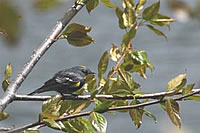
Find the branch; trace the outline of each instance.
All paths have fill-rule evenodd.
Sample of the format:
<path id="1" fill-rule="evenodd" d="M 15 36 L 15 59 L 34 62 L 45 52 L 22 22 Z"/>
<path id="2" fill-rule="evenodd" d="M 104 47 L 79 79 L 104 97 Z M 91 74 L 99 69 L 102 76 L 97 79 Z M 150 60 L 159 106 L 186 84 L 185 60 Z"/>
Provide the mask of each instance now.
<path id="1" fill-rule="evenodd" d="M 36 64 L 45 53 L 56 40 L 57 42 L 58 37 L 62 32 L 70 21 L 80 10 L 84 5 L 83 3 L 83 5 L 75 3 L 65 14 L 63 18 L 57 22 L 57 23 L 49 35 L 41 44 L 38 48 L 39 49 L 35 50 L 30 58 L 24 66 L 22 70 L 17 74 L 16 78 L 12 81 L 7 90 L 4 94 L 2 98 L 0 100 L 0 112 L 4 112 L 3 111 L 7 106 L 10 103 L 14 100 L 14 97 L 16 92 L 28 75 Z"/>
<path id="2" fill-rule="evenodd" d="M 158 99 L 160 100 L 155 100 L 149 101 L 145 103 L 136 104 L 136 105 L 121 106 L 115 107 L 111 107 L 106 110 L 102 112 L 98 112 L 100 113 L 104 113 L 108 111 L 124 110 L 131 109 L 135 109 L 141 107 L 143 107 L 156 104 L 160 103 L 165 102 L 166 99 Z M 32 124 L 29 124 L 25 126 L 16 128 L 9 131 L 6 133 L 16 133 L 27 129 L 30 128 L 37 126 L 42 125 L 42 127 L 46 126 L 46 125 L 42 120 L 41 122 L 37 122 Z M 57 121 L 55 122 L 61 121 L 65 121 L 69 119 L 81 117 L 85 116 L 89 116 L 92 111 L 87 111 L 89 112 L 84 112 L 76 114 L 69 115 L 64 117 L 54 121 Z M 184 98 L 195 95 L 200 93 L 200 89 L 194 89 L 196 90 L 191 93 L 186 95 L 185 95 L 174 98 L 171 98 L 176 101 L 180 101 L 184 100 Z"/>
<path id="3" fill-rule="evenodd" d="M 170 91 L 168 92 L 161 92 L 149 94 L 136 94 L 135 97 L 137 99 L 156 99 L 160 98 L 174 94 L 174 92 L 176 96 L 177 95 L 182 94 L 182 92 L 177 92 L 175 93 L 175 91 Z M 37 96 L 21 95 L 15 95 L 14 100 L 19 101 L 45 101 L 51 98 L 53 96 Z M 115 100 L 130 100 L 134 98 L 133 96 L 119 96 L 107 95 L 103 95 L 99 94 L 101 95 L 97 95 L 94 97 L 92 98 L 101 98 Z M 76 96 L 78 97 L 70 96 L 65 96 L 64 95 L 63 100 L 89 100 L 91 99 L 91 95 L 85 95 L 81 96 Z M 199 92 L 200 90 L 200 89 L 193 89 L 192 92 L 193 93 Z"/>

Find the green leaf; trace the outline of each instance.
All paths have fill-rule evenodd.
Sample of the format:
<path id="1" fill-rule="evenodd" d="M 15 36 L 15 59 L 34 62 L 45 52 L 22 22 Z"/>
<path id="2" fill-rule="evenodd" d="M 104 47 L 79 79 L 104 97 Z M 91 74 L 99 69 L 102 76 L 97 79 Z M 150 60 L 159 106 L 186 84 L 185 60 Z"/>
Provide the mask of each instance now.
<path id="1" fill-rule="evenodd" d="M 99 104 L 97 104 L 95 108 L 94 107 L 93 111 L 101 113 L 99 112 L 104 112 L 115 102 L 111 101 L 106 101 L 104 102 L 103 102 Z"/>
<path id="2" fill-rule="evenodd" d="M 147 51 L 141 50 L 136 50 L 138 51 L 133 51 L 135 52 L 131 53 L 131 57 L 135 65 L 145 65 L 152 71 L 154 68 L 154 66 L 153 66 L 148 58 L 148 56 L 146 52 Z"/>
<path id="3" fill-rule="evenodd" d="M 191 84 L 187 85 L 184 89 L 183 87 L 182 95 L 186 95 L 191 93 L 193 88 L 194 88 L 195 84 Z"/>
<path id="4" fill-rule="evenodd" d="M 29 130 L 25 130 L 24 133 L 39 133 L 41 132 L 37 129 L 27 129 Z"/>
<path id="5" fill-rule="evenodd" d="M 124 8 L 124 13 L 122 14 L 123 22 L 125 27 L 129 28 L 133 26 L 134 26 L 134 24 L 136 20 L 136 18 L 134 8 L 134 2 L 131 0 L 122 0 L 122 4 Z"/>
<path id="6" fill-rule="evenodd" d="M 167 98 L 165 103 L 166 105 L 167 112 L 169 117 L 173 123 L 175 125 L 179 128 L 181 128 L 181 120 L 179 110 L 179 104 L 177 102 L 170 98 Z"/>
<path id="7" fill-rule="evenodd" d="M 152 19 L 152 18 L 158 14 L 160 7 L 160 1 L 153 3 L 152 5 L 144 9 L 142 16 L 144 20 L 148 21 Z"/>
<path id="8" fill-rule="evenodd" d="M 134 123 L 134 125 L 137 127 L 135 128 L 139 128 L 141 126 L 142 122 L 142 117 L 144 112 L 143 107 L 139 107 L 141 108 L 134 109 L 130 109 L 129 112 L 131 118 Z M 135 105 L 141 103 L 135 99 L 133 99 L 131 103 L 131 105 Z"/>
<path id="9" fill-rule="evenodd" d="M 160 36 L 165 38 L 167 41 L 167 36 L 162 32 L 158 29 L 157 29 L 151 25 L 146 25 L 148 28 L 156 34 Z"/>
<path id="10" fill-rule="evenodd" d="M 168 91 L 172 91 L 173 90 L 178 88 L 176 87 L 179 87 L 182 83 L 182 81 L 183 83 L 185 78 L 186 80 L 186 75 L 188 74 L 185 73 L 183 74 L 181 74 L 177 76 L 168 82 Z"/>
<path id="11" fill-rule="evenodd" d="M 147 110 L 144 109 L 144 114 L 149 117 L 153 119 L 155 123 L 157 123 L 157 119 L 156 118 L 152 113 Z"/>
<path id="12" fill-rule="evenodd" d="M 102 3 L 106 6 L 110 8 L 117 8 L 117 6 L 111 3 L 110 0 L 101 0 Z"/>
<path id="13" fill-rule="evenodd" d="M 127 45 L 135 36 L 136 34 L 136 25 L 132 26 L 130 30 L 128 30 L 130 31 L 126 33 L 123 37 L 123 43 Z"/>
<path id="14" fill-rule="evenodd" d="M 122 29 L 125 29 L 126 28 L 124 24 L 124 21 L 122 16 L 123 14 L 123 12 L 118 6 L 115 10 L 115 12 L 118 18 L 119 27 Z"/>
<path id="15" fill-rule="evenodd" d="M 0 121 L 1 121 L 9 117 L 9 114 L 8 114 L 4 112 L 0 112 Z"/>
<path id="16" fill-rule="evenodd" d="M 91 103 L 90 101 L 82 100 L 65 100 L 61 103 L 61 107 L 59 111 L 61 116 L 62 115 L 65 113 L 70 114 L 74 114 L 79 113 L 83 110 L 87 108 Z"/>
<path id="17" fill-rule="evenodd" d="M 88 12 L 89 13 L 98 6 L 99 2 L 99 0 L 89 0 L 86 5 L 86 8 Z"/>
<path id="18" fill-rule="evenodd" d="M 86 26 L 74 23 L 72 25 L 71 23 L 61 35 L 59 38 L 60 39 L 67 39 L 67 40 L 69 43 L 70 44 L 77 47 L 80 47 L 88 45 L 93 42 L 94 44 L 94 41 L 92 37 L 86 34 L 91 31 L 91 27 Z"/>
<path id="19" fill-rule="evenodd" d="M 106 133 L 107 123 L 107 121 L 105 117 L 101 114 L 96 112 L 92 112 L 91 114 L 90 112 L 90 117 L 91 123 L 95 130 L 99 133 Z"/>
<path id="20" fill-rule="evenodd" d="M 112 44 L 112 48 L 110 50 L 110 57 L 114 62 L 118 62 L 117 61 L 121 56 L 120 52 L 116 45 Z"/>
<path id="21" fill-rule="evenodd" d="M 64 126 L 65 124 L 65 130 L 63 131 L 70 133 L 88 133 L 86 132 L 91 133 L 95 132 L 94 131 L 93 127 L 92 126 L 92 125 L 88 119 L 81 117 L 82 118 L 77 118 L 73 120 L 74 119 L 66 120 L 68 121 L 63 121 Z"/>
<path id="22" fill-rule="evenodd" d="M 148 67 L 151 71 L 155 68 L 154 67 L 149 60 L 146 52 L 142 50 L 137 50 L 133 52 L 126 55 L 124 61 L 120 66 L 120 68 L 121 68 L 132 73 L 135 72 L 136 72 L 142 77 L 145 79 L 147 78 L 146 75 L 146 70 Z"/>
<path id="23" fill-rule="evenodd" d="M 81 47 L 86 46 L 92 43 L 94 43 L 94 41 L 92 37 L 87 35 L 86 33 L 78 32 L 73 32 L 69 34 L 68 34 L 67 38 L 66 38 L 69 44 L 70 44 L 77 47 Z"/>
<path id="24" fill-rule="evenodd" d="M 60 117 L 60 113 L 59 111 L 61 107 L 62 100 L 60 99 L 63 97 L 59 96 L 60 97 L 56 96 L 54 97 L 53 97 L 50 99 L 44 102 L 43 101 L 42 110 L 42 114 L 41 114 L 44 120 L 44 118 L 47 118 L 55 120 L 58 119 L 59 115 Z"/>
<path id="25" fill-rule="evenodd" d="M 139 0 L 136 6 L 136 12 L 138 12 L 143 9 L 144 6 L 146 2 L 146 0 Z"/>
<path id="26" fill-rule="evenodd" d="M 4 93 L 7 89 L 10 83 L 10 81 L 5 79 L 2 83 L 2 87 L 4 91 Z"/>
<path id="27" fill-rule="evenodd" d="M 8 64 L 6 67 L 5 72 L 4 70 L 4 75 L 6 80 L 10 78 L 12 74 L 12 68 L 11 64 Z"/>
<path id="28" fill-rule="evenodd" d="M 134 91 L 135 89 L 135 83 L 131 75 L 127 72 L 121 69 L 118 70 L 119 80 L 122 80 L 119 82 L 123 82 L 128 86 L 129 90 L 130 91 Z"/>
<path id="29" fill-rule="evenodd" d="M 102 73 L 103 75 L 106 71 L 108 66 L 109 59 L 109 55 L 107 51 L 105 51 L 100 60 L 98 64 L 98 75 L 99 81 L 102 77 Z"/>
<path id="30" fill-rule="evenodd" d="M 70 33 L 75 32 L 79 32 L 86 33 L 90 32 L 92 28 L 88 26 L 80 25 L 82 24 L 73 23 L 69 25 L 68 25 L 66 29 L 62 34 L 63 35 L 68 35 Z"/>
<path id="31" fill-rule="evenodd" d="M 0 33 L 1 33 L 0 35 L 3 35 L 6 39 L 13 44 L 17 44 L 12 42 L 14 42 L 18 40 L 20 35 L 22 35 L 18 32 L 20 32 L 20 23 L 19 19 L 20 17 L 19 13 L 15 7 L 14 7 L 10 1 L 4 0 L 2 1 L 0 1 Z"/>
<path id="32" fill-rule="evenodd" d="M 96 91 L 97 85 L 96 79 L 93 79 L 95 80 L 91 80 L 87 85 L 87 89 L 89 93 L 90 91 L 90 93 L 94 91 L 95 89 Z"/>
<path id="33" fill-rule="evenodd" d="M 159 13 L 153 17 L 149 22 L 154 25 L 159 26 L 169 26 L 170 23 L 175 21 L 175 20 L 169 17 Z"/>
<path id="34" fill-rule="evenodd" d="M 184 100 L 189 100 L 200 101 L 200 96 L 191 96 L 184 98 Z"/>
<path id="35" fill-rule="evenodd" d="M 44 123 L 49 127 L 57 130 L 65 130 L 65 125 L 60 121 L 56 122 L 55 120 L 49 119 L 43 119 Z"/>

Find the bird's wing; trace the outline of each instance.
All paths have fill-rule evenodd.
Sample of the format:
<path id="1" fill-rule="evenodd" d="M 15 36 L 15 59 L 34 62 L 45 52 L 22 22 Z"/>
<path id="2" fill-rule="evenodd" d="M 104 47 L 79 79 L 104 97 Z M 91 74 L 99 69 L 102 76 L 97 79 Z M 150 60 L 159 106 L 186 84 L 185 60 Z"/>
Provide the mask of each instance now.
<path id="1" fill-rule="evenodd" d="M 82 78 L 78 73 L 72 72 L 61 71 L 59 72 L 58 73 L 54 75 L 54 77 L 46 82 L 45 81 L 45 85 L 49 85 L 60 84 L 67 86 L 70 86 L 75 84 L 79 82 L 81 82 L 79 81 L 83 79 Z"/>

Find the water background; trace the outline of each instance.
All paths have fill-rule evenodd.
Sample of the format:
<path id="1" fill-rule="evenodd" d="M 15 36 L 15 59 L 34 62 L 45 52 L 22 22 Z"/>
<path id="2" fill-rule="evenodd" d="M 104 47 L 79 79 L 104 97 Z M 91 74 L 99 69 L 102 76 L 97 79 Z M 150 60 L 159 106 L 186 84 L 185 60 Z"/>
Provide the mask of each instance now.
<path id="1" fill-rule="evenodd" d="M 148 29 L 144 27 L 140 28 L 133 42 L 133 46 L 138 49 L 146 50 L 151 61 L 155 65 L 155 69 L 152 74 L 149 72 L 147 81 L 137 76 L 135 78 L 142 86 L 142 91 L 154 92 L 165 91 L 167 86 L 167 82 L 178 74 L 183 73 L 187 68 L 187 73 L 188 83 L 196 83 L 196 88 L 199 88 L 200 74 L 199 70 L 200 66 L 200 30 L 199 23 L 194 21 L 190 21 L 186 23 L 182 23 L 176 22 L 171 25 L 171 29 L 169 32 L 167 28 L 161 28 L 168 37 L 168 42 L 154 34 Z M 125 32 L 118 28 L 118 22 L 113 9 L 105 8 L 101 3 L 100 6 L 89 15 L 84 8 L 80 12 L 72 21 L 78 23 L 94 27 L 90 35 L 95 39 L 96 43 L 82 48 L 79 48 L 68 45 L 65 40 L 57 41 L 42 58 L 27 78 L 18 91 L 18 94 L 26 94 L 39 87 L 57 71 L 77 65 L 86 65 L 96 71 L 99 59 L 105 50 L 109 50 L 111 48 L 111 44 L 114 43 L 119 46 L 121 41 L 121 37 Z M 23 34 L 18 47 L 14 49 L 9 49 L 3 45 L 4 41 L 0 41 L 0 63 L 0 79 L 2 82 L 5 65 L 10 62 L 13 66 L 14 71 L 13 75 L 15 76 L 17 72 L 21 70 L 22 67 L 30 57 L 34 49 L 36 49 L 49 33 L 54 26 L 57 20 L 61 18 L 66 10 L 71 7 L 73 1 L 71 0 L 62 3 L 59 7 L 49 11 L 50 12 L 40 12 L 34 9 L 32 4 L 33 0 L 12 0 L 15 1 L 15 5 L 23 16 Z M 159 105 L 154 105 L 146 108 L 157 116 L 158 123 L 155 124 L 151 119 L 144 117 L 143 124 L 139 130 L 135 128 L 128 114 L 117 113 L 116 115 L 105 114 L 108 121 L 108 133 L 132 133 L 166 133 L 170 132 L 179 133 L 179 132 L 170 121 L 166 113 L 161 109 Z M 41 110 L 41 102 L 16 102 L 7 107 L 6 112 L 10 114 L 10 118 L 4 121 L 0 122 L 0 126 L 7 126 L 12 125 L 21 126 L 28 123 L 35 122 L 38 118 L 38 114 Z M 200 129 L 199 125 L 200 121 L 200 107 L 198 102 L 188 101 L 180 103 L 180 113 L 181 111 L 183 129 L 182 133 L 198 133 Z M 172 17 L 172 15 L 166 7 L 164 1 L 161 1 L 161 13 Z M 42 133 L 59 132 L 51 129 L 43 128 L 41 131 Z M 2 94 L 2 90 L 0 90 L 0 97 Z"/>

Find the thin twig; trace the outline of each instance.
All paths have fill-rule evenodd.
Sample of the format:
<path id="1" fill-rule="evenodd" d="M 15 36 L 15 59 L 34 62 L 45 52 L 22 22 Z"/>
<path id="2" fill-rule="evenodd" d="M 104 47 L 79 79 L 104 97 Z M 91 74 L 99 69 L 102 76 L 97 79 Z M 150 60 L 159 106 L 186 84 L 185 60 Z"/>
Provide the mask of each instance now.
<path id="1" fill-rule="evenodd" d="M 118 69 L 119 66 L 126 55 L 130 52 L 130 47 L 131 49 L 132 45 L 131 41 L 129 41 L 128 46 L 123 54 L 120 58 L 116 63 L 116 65 L 114 69 L 114 70 L 109 77 L 109 78 L 113 77 L 116 73 Z"/>
<path id="2" fill-rule="evenodd" d="M 65 14 L 63 18 L 59 21 L 58 21 L 56 25 L 53 29 L 51 33 L 47 37 L 41 44 L 38 48 L 38 49 L 34 51 L 32 55 L 28 61 L 24 66 L 22 70 L 18 73 L 14 80 L 12 81 L 7 90 L 4 94 L 2 98 L 0 100 L 0 112 L 4 112 L 3 111 L 7 106 L 9 103 L 13 102 L 15 94 L 18 89 L 29 74 L 40 59 L 51 46 L 58 38 L 58 37 L 62 32 L 65 28 L 66 26 L 71 20 L 80 10 L 84 5 L 76 3 L 65 13 Z"/>
<path id="3" fill-rule="evenodd" d="M 160 100 L 155 100 L 149 101 L 145 103 L 136 104 L 136 105 L 121 106 L 115 107 L 111 107 L 106 110 L 102 112 L 98 112 L 100 113 L 104 113 L 108 111 L 124 110 L 131 109 L 135 109 L 141 107 L 143 107 L 151 105 L 160 103 L 165 102 L 166 99 L 158 99 Z M 37 126 L 41 125 L 45 126 L 45 123 L 43 122 L 36 122 L 36 123 L 25 125 L 26 126 L 16 128 L 7 132 L 8 133 L 16 133 L 23 130 Z M 69 115 L 64 117 L 57 120 L 55 121 L 65 121 L 69 119 L 80 117 L 87 116 L 89 116 L 92 111 L 87 111 L 89 112 L 84 112 L 76 114 Z M 192 93 L 185 95 L 173 98 L 172 99 L 176 101 L 181 101 L 186 98 L 200 93 L 200 89 L 196 89 L 198 90 L 192 92 Z"/>

